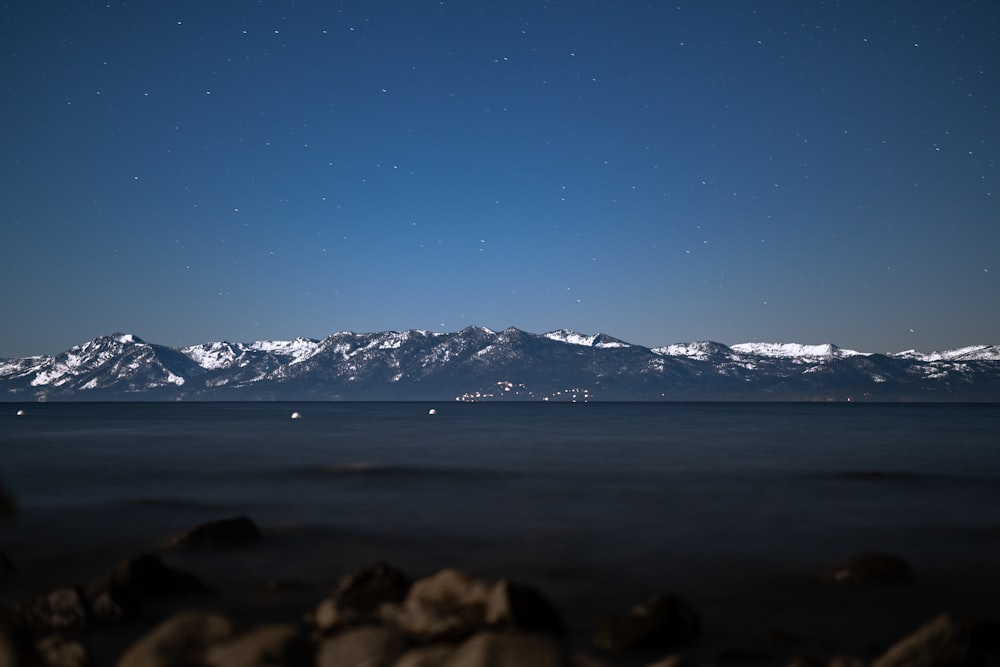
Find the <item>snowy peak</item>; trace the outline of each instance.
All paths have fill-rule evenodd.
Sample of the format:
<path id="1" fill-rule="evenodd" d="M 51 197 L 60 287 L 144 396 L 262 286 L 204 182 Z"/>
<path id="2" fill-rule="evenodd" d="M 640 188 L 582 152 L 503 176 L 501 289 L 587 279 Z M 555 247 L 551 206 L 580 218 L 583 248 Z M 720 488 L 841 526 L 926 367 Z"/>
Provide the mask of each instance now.
<path id="1" fill-rule="evenodd" d="M 565 328 L 538 335 L 512 327 L 499 331 L 470 326 L 457 332 L 439 333 L 417 330 L 333 334 L 321 341 L 306 338 L 245 343 L 214 342 L 178 349 L 148 343 L 131 334 L 110 333 L 56 355 L 0 360 L 0 400 L 577 400 L 895 400 L 927 400 L 1000 401 L 1000 346 L 978 345 L 927 354 L 911 351 L 891 355 L 862 353 L 828 344 L 746 343 L 731 347 L 710 341 L 680 343 L 652 349 L 629 344 L 605 334 L 587 335 Z"/>
<path id="2" fill-rule="evenodd" d="M 994 345 L 975 345 L 942 352 L 937 352 L 927 355 L 922 355 L 922 359 L 929 362 L 938 361 L 1000 361 L 1000 346 Z"/>
<path id="3" fill-rule="evenodd" d="M 308 338 L 299 337 L 291 341 L 260 341 L 247 344 L 248 349 L 272 354 L 279 357 L 285 357 L 292 363 L 298 363 L 316 354 L 321 347 L 320 341 Z"/>
<path id="4" fill-rule="evenodd" d="M 259 341 L 235 344 L 225 341 L 206 343 L 184 348 L 180 351 L 204 369 L 211 371 L 244 366 L 261 357 L 271 357 L 280 363 L 298 363 L 310 357 L 320 349 L 319 341 L 301 337 L 290 341 Z"/>
<path id="5" fill-rule="evenodd" d="M 711 358 L 732 356 L 733 352 L 729 347 L 719 343 L 708 341 L 700 341 L 688 343 L 679 343 L 651 349 L 653 353 L 663 356 L 676 357 L 681 357 L 703 361 Z"/>
<path id="6" fill-rule="evenodd" d="M 822 359 L 839 358 L 864 355 L 865 353 L 840 348 L 833 344 L 807 345 L 795 343 L 744 343 L 735 345 L 730 348 L 738 353 L 763 357 L 794 359 Z"/>
<path id="7" fill-rule="evenodd" d="M 124 392 L 143 392 L 162 387 L 183 385 L 187 378 L 198 375 L 201 371 L 189 358 L 174 349 L 147 343 L 133 334 L 114 333 L 102 336 L 53 357 L 36 357 L 29 367 L 20 369 L 19 377 L 30 378 L 29 386 L 43 388 L 63 388 L 81 390 L 101 390 L 117 385 Z"/>
<path id="8" fill-rule="evenodd" d="M 557 342 L 588 347 L 603 348 L 618 348 L 631 347 L 629 344 L 605 334 L 587 335 L 565 329 L 560 329 L 543 334 L 544 337 Z"/>
<path id="9" fill-rule="evenodd" d="M 207 370 L 214 370 L 232 367 L 243 353 L 242 349 L 227 342 L 223 341 L 202 344 L 183 348 L 181 351 L 201 367 Z"/>

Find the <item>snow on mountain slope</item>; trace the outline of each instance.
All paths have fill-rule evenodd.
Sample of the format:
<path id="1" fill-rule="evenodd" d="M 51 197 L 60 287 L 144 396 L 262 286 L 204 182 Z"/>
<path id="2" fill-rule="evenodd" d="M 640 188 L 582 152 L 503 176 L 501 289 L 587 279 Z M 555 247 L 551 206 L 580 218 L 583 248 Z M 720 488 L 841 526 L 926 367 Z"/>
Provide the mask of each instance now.
<path id="1" fill-rule="evenodd" d="M 746 343 L 731 347 L 708 341 L 681 343 L 651 349 L 622 342 L 604 334 L 586 335 L 566 329 L 536 335 L 511 327 L 499 332 L 479 327 L 468 327 L 455 333 L 436 333 L 418 330 L 333 334 L 321 341 L 306 338 L 246 343 L 215 342 L 178 349 L 147 343 L 132 334 L 106 335 L 57 355 L 0 360 L 0 396 L 12 400 L 286 400 L 303 396 L 311 400 L 421 400 L 493 393 L 498 383 L 527 387 L 524 396 L 556 395 L 572 386 L 599 400 L 1000 400 L 1000 346 L 978 345 L 927 354 L 911 351 L 890 355 L 862 353 L 828 344 Z"/>
<path id="2" fill-rule="evenodd" d="M 207 370 L 215 370 L 233 367 L 242 353 L 241 349 L 227 342 L 212 342 L 183 348 L 181 351 L 201 367 Z"/>
<path id="3" fill-rule="evenodd" d="M 653 348 L 651 352 L 663 356 L 681 357 L 703 361 L 720 355 L 725 356 L 732 356 L 732 349 L 719 343 L 707 341 L 700 341 L 688 343 L 678 343 L 660 347 Z"/>
<path id="4" fill-rule="evenodd" d="M 869 354 L 852 350 L 842 349 L 833 344 L 809 345 L 794 343 L 743 343 L 734 345 L 731 349 L 740 353 L 766 357 L 796 359 L 838 358 Z"/>
<path id="5" fill-rule="evenodd" d="M 299 337 L 291 341 L 258 341 L 247 345 L 248 349 L 269 352 L 278 356 L 288 357 L 292 363 L 298 363 L 312 356 L 320 349 L 321 343 L 313 339 Z"/>
<path id="6" fill-rule="evenodd" d="M 629 344 L 606 335 L 607 334 L 586 335 L 565 329 L 561 329 L 543 334 L 543 337 L 559 342 L 587 347 L 606 348 L 618 348 L 631 347 Z"/>
<path id="7" fill-rule="evenodd" d="M 925 361 L 1000 361 L 1000 346 L 994 345 L 975 345 L 942 352 L 935 352 L 931 354 L 922 356 Z"/>

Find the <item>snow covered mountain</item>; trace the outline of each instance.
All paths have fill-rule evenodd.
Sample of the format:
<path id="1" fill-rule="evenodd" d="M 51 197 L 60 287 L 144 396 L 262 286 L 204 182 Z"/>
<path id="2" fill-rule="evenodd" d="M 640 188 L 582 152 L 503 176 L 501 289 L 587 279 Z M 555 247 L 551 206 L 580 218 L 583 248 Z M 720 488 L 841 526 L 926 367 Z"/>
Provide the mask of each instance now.
<path id="1" fill-rule="evenodd" d="M 64 400 L 856 400 L 887 400 L 1000 401 L 1000 346 L 981 345 L 928 354 L 909 351 L 893 354 L 864 353 L 829 344 L 749 343 L 730 346 L 708 341 L 676 344 L 655 348 L 633 345 L 604 334 L 586 335 L 564 329 L 536 335 L 512 327 L 499 332 L 472 326 L 452 334 L 416 330 L 368 333 L 338 332 L 322 340 L 262 341 L 247 343 L 214 342 L 178 349 L 148 343 L 131 334 L 108 334 L 57 355 L 0 360 L 0 401 Z"/>

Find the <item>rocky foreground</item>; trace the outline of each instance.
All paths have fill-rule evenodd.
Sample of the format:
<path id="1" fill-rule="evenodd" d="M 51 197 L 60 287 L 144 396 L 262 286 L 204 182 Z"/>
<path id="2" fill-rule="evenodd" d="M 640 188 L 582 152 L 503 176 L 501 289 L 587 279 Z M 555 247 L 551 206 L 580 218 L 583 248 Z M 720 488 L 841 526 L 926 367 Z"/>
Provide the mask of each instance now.
<path id="1" fill-rule="evenodd" d="M 790 639 L 780 651 L 764 652 L 728 649 L 716 639 L 706 643 L 707 632 L 697 606 L 673 592 L 652 591 L 628 610 L 610 610 L 586 638 L 569 634 L 561 612 L 539 588 L 505 579 L 489 580 L 450 567 L 416 579 L 394 566 L 381 562 L 342 576 L 331 591 L 321 591 L 297 612 L 281 608 L 282 617 L 242 616 L 206 580 L 168 565 L 158 553 L 143 553 L 120 562 L 87 584 L 69 584 L 14 603 L 0 622 L 0 667 L 75 667 L 113 665 L 121 667 L 298 666 L 339 667 L 660 667 L 700 664 L 891 667 L 1000 665 L 1000 632 L 992 619 L 965 619 L 945 612 L 870 657 L 839 653 L 833 646 L 824 655 L 798 649 Z M 179 550 L 219 550 L 234 560 L 253 551 L 253 546 L 265 538 L 252 520 L 241 516 L 200 525 L 173 539 L 161 556 Z M 864 553 L 853 556 L 823 573 L 829 587 L 906 586 L 915 576 L 906 560 L 892 554 Z M 295 600 L 312 593 L 303 582 L 285 579 L 272 582 L 274 590 L 296 591 Z M 0 554 L 0 582 L 18 577 L 18 566 L 10 554 Z M 0 515 L 12 515 L 15 509 L 9 498 L 0 498 Z"/>

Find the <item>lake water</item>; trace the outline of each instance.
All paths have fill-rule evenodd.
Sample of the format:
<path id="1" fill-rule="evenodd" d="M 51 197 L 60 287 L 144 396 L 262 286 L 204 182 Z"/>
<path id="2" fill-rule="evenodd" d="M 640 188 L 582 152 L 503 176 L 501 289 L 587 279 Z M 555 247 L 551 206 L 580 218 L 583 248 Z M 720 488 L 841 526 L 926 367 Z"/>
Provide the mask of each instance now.
<path id="1" fill-rule="evenodd" d="M 725 579 L 727 573 L 814 570 L 860 550 L 903 553 L 922 572 L 996 571 L 1000 556 L 1000 405 L 855 404 L 517 403 L 474 404 L 372 403 L 274 403 L 52 404 L 0 405 L 0 475 L 21 508 L 16 521 L 0 527 L 6 543 L 42 554 L 42 541 L 81 551 L 92 543 L 120 541 L 123 533 L 153 544 L 199 522 L 245 513 L 274 535 L 323 534 L 347 548 L 366 542 L 393 547 L 390 559 L 421 563 L 461 563 L 528 574 L 590 572 L 633 580 Z M 286 550 L 285 559 L 307 558 Z"/>

